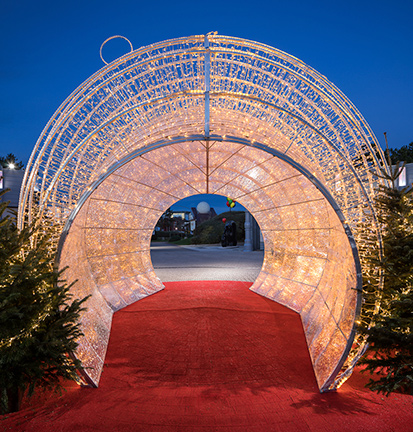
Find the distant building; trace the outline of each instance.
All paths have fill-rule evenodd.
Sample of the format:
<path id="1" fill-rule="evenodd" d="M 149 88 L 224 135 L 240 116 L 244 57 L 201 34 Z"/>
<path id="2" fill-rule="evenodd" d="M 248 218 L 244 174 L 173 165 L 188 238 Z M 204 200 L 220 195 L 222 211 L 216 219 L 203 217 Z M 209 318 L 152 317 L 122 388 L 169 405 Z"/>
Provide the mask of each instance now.
<path id="1" fill-rule="evenodd" d="M 6 194 L 0 197 L 0 202 L 10 201 L 8 208 L 17 211 L 18 207 L 19 201 L 20 190 L 23 179 L 24 174 L 24 170 L 16 170 L 5 168 L 0 167 L 0 191 L 7 189 L 11 189 Z M 7 210 L 6 213 L 2 215 L 4 216 L 7 214 Z"/>
<path id="2" fill-rule="evenodd" d="M 193 207 L 191 207 L 191 213 L 192 211 L 193 218 L 196 222 L 196 226 L 208 220 L 209 220 L 217 215 L 214 209 L 215 208 L 210 208 L 209 212 L 206 213 L 202 213 L 198 212 L 197 208 Z"/>
<path id="3" fill-rule="evenodd" d="M 179 230 L 188 233 L 192 233 L 196 226 L 196 222 L 193 217 L 193 215 L 191 211 L 187 211 L 183 210 L 181 211 L 172 211 L 172 213 L 171 218 L 172 218 L 174 222 L 173 226 L 175 230 Z"/>
<path id="4" fill-rule="evenodd" d="M 407 163 L 403 168 L 399 168 L 401 172 L 397 180 L 396 181 L 396 186 L 399 190 L 407 186 L 411 186 L 413 182 L 413 163 Z M 395 167 L 394 164 L 393 167 Z"/>

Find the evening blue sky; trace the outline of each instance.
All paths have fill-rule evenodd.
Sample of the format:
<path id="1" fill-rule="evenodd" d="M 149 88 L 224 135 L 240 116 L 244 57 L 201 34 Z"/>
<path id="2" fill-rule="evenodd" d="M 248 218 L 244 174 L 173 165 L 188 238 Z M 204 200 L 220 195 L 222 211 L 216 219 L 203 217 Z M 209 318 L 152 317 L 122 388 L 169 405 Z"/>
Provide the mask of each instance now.
<path id="1" fill-rule="evenodd" d="M 196 208 L 200 202 L 207 202 L 210 206 L 214 208 L 215 212 L 218 214 L 231 210 L 226 206 L 227 197 L 220 195 L 203 194 L 199 194 L 182 199 L 170 208 L 175 211 L 189 210 L 194 207 Z M 242 211 L 246 209 L 243 206 L 238 203 L 237 202 L 231 211 Z"/>
<path id="2" fill-rule="evenodd" d="M 104 65 L 99 56 L 100 45 L 108 37 L 118 34 L 126 36 L 136 48 L 166 39 L 215 31 L 221 34 L 254 40 L 280 49 L 302 60 L 332 81 L 357 107 L 370 125 L 383 147 L 383 132 L 387 132 L 390 146 L 397 148 L 413 141 L 413 2 L 404 0 L 386 1 L 259 1 L 166 1 L 54 1 L 30 0 L 8 1 L 2 0 L 0 7 L 0 156 L 12 152 L 25 164 L 42 130 L 54 112 L 73 90 Z M 117 39 L 107 44 L 104 49 L 105 58 L 112 60 L 128 51 L 127 42 Z"/>

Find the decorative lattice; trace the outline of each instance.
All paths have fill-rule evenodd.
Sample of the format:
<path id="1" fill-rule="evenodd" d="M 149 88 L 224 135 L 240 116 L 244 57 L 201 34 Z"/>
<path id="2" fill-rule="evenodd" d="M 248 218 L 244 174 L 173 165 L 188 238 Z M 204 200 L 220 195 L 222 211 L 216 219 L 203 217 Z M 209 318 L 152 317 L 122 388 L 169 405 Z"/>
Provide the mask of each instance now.
<path id="1" fill-rule="evenodd" d="M 153 271 L 149 251 L 152 230 L 162 212 L 181 198 L 200 193 L 215 193 L 233 197 L 251 211 L 262 229 L 265 246 L 265 257 L 262 270 L 252 289 L 297 311 L 301 316 L 318 384 L 322 391 L 336 388 L 349 374 L 362 347 L 353 348 L 354 325 L 361 303 L 361 273 L 358 247 L 364 241 L 358 228 L 368 217 L 374 229 L 373 189 L 378 180 L 375 173 L 385 165 L 377 142 L 362 116 L 340 91 L 324 77 L 297 59 L 273 48 L 254 42 L 213 34 L 166 41 L 139 49 L 116 60 L 92 76 L 65 101 L 46 126 L 32 154 L 25 175 L 19 209 L 20 224 L 28 215 L 51 216 L 65 226 L 59 248 L 60 266 L 69 265 L 68 278 L 80 279 L 73 289 L 78 296 L 93 294 L 82 320 L 84 334 L 77 354 L 88 368 L 85 378 L 95 386 L 99 381 L 108 341 L 113 311 L 163 288 Z"/>

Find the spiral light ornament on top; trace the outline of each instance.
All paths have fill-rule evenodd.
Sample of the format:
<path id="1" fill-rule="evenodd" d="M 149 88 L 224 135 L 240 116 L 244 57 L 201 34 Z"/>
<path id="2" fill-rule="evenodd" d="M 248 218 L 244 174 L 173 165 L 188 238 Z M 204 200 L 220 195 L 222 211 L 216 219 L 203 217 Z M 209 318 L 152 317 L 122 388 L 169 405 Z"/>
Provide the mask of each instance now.
<path id="1" fill-rule="evenodd" d="M 72 289 L 76 297 L 92 294 L 82 318 L 83 336 L 76 354 L 87 368 L 84 377 L 91 385 L 98 385 L 106 352 L 113 312 L 163 288 L 152 267 L 149 248 L 152 231 L 161 214 L 178 200 L 192 195 L 208 193 L 224 195 L 246 207 L 255 217 L 263 233 L 265 254 L 262 270 L 251 289 L 300 313 L 317 381 L 321 391 L 337 388 L 350 373 L 361 349 L 354 340 L 355 324 L 361 301 L 361 271 L 359 250 L 365 245 L 359 228 L 368 213 L 376 240 L 380 246 L 380 234 L 375 225 L 373 200 L 375 184 L 381 181 L 375 174 L 386 165 L 375 137 L 359 112 L 340 91 L 323 76 L 294 57 L 261 43 L 213 34 L 169 40 L 138 49 L 116 60 L 96 73 L 70 95 L 47 124 L 33 151 L 25 174 L 19 206 L 19 223 L 32 216 L 51 217 L 62 226 L 58 260 L 60 267 L 69 266 L 65 278 L 78 281 Z"/>

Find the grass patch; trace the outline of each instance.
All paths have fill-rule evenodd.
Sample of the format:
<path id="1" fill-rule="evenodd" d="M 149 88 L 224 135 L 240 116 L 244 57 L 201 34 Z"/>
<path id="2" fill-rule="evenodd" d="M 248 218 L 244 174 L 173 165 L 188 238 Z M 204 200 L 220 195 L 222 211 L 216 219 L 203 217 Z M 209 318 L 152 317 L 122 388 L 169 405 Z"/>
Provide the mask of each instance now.
<path id="1" fill-rule="evenodd" d="M 178 245 L 190 245 L 191 243 L 191 238 L 184 238 L 186 239 L 177 240 L 179 241 L 170 242 L 171 244 Z"/>

